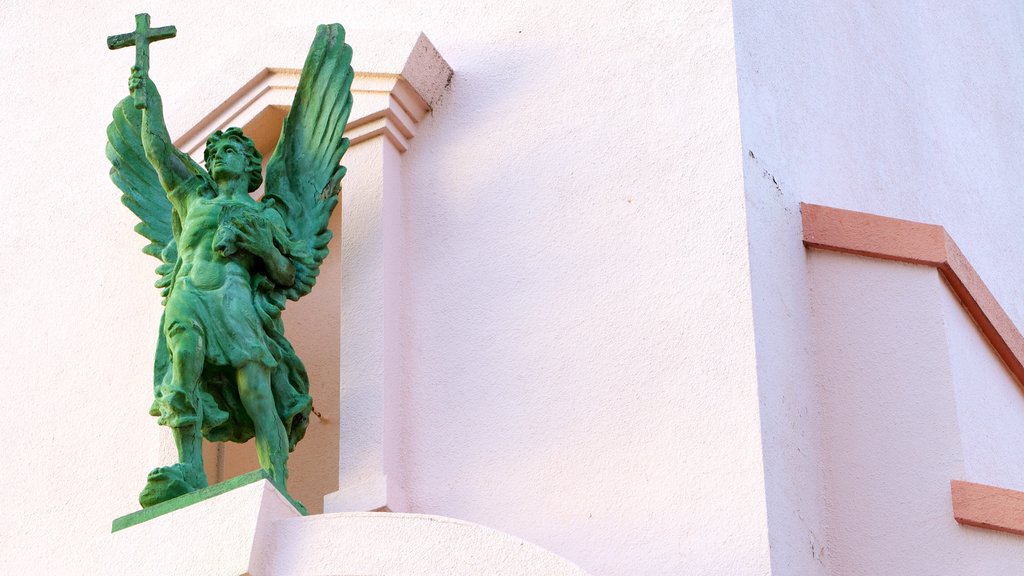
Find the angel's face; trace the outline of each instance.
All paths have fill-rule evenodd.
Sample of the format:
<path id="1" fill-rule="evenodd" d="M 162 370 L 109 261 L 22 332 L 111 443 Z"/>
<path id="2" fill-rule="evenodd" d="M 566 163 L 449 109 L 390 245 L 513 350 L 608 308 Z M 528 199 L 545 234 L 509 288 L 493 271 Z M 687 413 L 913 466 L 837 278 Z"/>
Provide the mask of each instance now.
<path id="1" fill-rule="evenodd" d="M 216 145 L 210 164 L 208 168 L 216 181 L 244 176 L 247 168 L 247 160 L 241 143 L 231 139 L 224 139 Z"/>

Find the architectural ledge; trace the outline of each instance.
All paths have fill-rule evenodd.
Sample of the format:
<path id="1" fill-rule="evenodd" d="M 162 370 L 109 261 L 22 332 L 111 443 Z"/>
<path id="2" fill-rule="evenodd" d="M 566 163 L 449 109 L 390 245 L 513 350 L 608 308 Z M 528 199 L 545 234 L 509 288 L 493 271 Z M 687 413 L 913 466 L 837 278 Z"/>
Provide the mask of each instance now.
<path id="1" fill-rule="evenodd" d="M 1024 536 L 1024 492 L 956 480 L 952 480 L 951 488 L 954 518 L 959 524 L 1004 532 Z"/>
<path id="2" fill-rule="evenodd" d="M 565 558 L 532 543 L 484 526 L 441 516 L 371 512 L 363 512 L 302 516 L 260 471 L 227 481 L 206 495 L 186 495 L 176 508 L 119 529 L 106 540 L 105 565 L 110 573 L 144 576 L 174 574 L 201 576 L 270 576 L 304 574 L 332 574 L 477 575 L 512 576 L 526 574 L 544 574 L 552 576 L 587 576 L 586 572 Z"/>
<path id="3" fill-rule="evenodd" d="M 995 351 L 1022 387 L 1024 387 L 1024 337 L 1000 305 L 953 240 L 942 226 L 915 222 L 817 205 L 801 203 L 803 242 L 807 247 L 936 267 Z"/>
<path id="4" fill-rule="evenodd" d="M 585 571 L 567 559 L 541 547 L 511 535 L 481 525 L 441 516 L 394 513 L 354 512 L 338 514 L 327 514 L 282 520 L 274 523 L 272 537 L 275 547 L 275 560 L 266 574 L 399 574 L 411 576 L 427 576 L 436 574 L 473 576 L 481 574 L 496 576 L 514 576 L 526 574 L 542 574 L 550 576 L 588 576 Z"/>
<path id="5" fill-rule="evenodd" d="M 442 96 L 454 73 L 423 33 L 419 34 L 413 43 L 400 50 L 406 57 L 373 60 L 366 58 L 353 62 L 357 68 L 352 87 L 353 109 L 345 129 L 352 145 L 379 135 L 385 136 L 403 153 L 408 147 L 408 141 L 415 136 L 416 125 Z M 241 126 L 262 151 L 270 151 L 275 146 L 281 123 L 291 105 L 300 77 L 301 69 L 268 67 L 262 70 L 236 90 L 174 142 L 177 147 L 195 158 L 200 158 L 209 133 L 232 126 Z M 378 49 L 372 41 L 359 42 L 359 33 L 348 35 L 348 40 L 360 54 Z M 363 69 L 359 62 L 368 62 L 370 67 Z M 388 52 L 397 52 L 393 46 Z"/>
<path id="6" fill-rule="evenodd" d="M 141 576 L 174 574 L 207 575 L 268 575 L 266 568 L 273 560 L 275 545 L 271 533 L 279 520 L 302 516 L 290 501 L 277 489 L 261 470 L 158 505 L 166 509 L 152 513 L 149 508 L 114 521 L 114 531 L 106 541 L 105 565 L 108 573 Z"/>

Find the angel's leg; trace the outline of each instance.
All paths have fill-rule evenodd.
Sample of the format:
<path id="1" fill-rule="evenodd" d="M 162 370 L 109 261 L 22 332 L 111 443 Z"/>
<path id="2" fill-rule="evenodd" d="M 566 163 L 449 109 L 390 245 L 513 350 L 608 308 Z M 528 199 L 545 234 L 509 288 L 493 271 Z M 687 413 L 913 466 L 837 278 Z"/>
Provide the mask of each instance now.
<path id="1" fill-rule="evenodd" d="M 179 463 L 155 469 L 148 474 L 146 486 L 139 497 L 140 504 L 145 508 L 207 486 L 207 479 L 203 469 L 202 450 L 202 406 L 198 393 L 199 380 L 204 361 L 201 335 L 194 330 L 182 328 L 180 324 L 172 321 L 164 334 L 171 357 L 171 389 L 163 392 L 161 411 L 163 420 L 170 426 L 179 454 Z"/>
<path id="2" fill-rule="evenodd" d="M 204 469 L 202 450 L 202 432 L 201 428 L 203 419 L 202 405 L 198 392 L 199 381 L 204 363 L 204 353 L 201 335 L 195 330 L 174 326 L 167 332 L 168 344 L 171 354 L 173 385 L 175 390 L 183 390 L 195 418 L 184 419 L 183 425 L 171 427 L 181 463 L 188 464 L 192 470 L 192 476 L 186 479 L 195 487 L 199 488 L 208 485 Z"/>
<path id="3" fill-rule="evenodd" d="M 254 424 L 257 453 L 261 467 L 269 472 L 280 488 L 284 490 L 287 476 L 288 442 L 285 428 L 278 414 L 271 387 L 269 369 L 256 362 L 248 362 L 238 369 L 237 378 L 239 396 L 247 412 Z"/>

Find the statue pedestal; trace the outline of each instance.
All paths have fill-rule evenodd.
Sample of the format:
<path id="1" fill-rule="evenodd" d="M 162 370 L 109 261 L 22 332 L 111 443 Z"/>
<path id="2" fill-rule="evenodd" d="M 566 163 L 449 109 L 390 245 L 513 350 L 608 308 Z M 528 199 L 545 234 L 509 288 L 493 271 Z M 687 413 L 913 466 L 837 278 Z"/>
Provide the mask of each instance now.
<path id="1" fill-rule="evenodd" d="M 272 526 L 278 520 L 303 516 L 260 470 L 246 474 L 204 489 L 122 517 L 115 520 L 109 542 L 107 572 L 112 574 L 159 575 L 177 574 L 231 576 L 249 574 L 256 576 L 266 573 L 274 546 Z"/>
<path id="2" fill-rule="evenodd" d="M 507 534 L 476 524 L 445 517 L 401 513 L 355 512 L 303 516 L 261 471 L 250 473 L 115 520 L 102 573 L 138 576 L 296 576 L 334 574 L 400 574 L 404 576 L 433 576 L 439 574 L 455 576 L 544 574 L 554 576 L 588 576 L 585 572 L 561 556 Z"/>

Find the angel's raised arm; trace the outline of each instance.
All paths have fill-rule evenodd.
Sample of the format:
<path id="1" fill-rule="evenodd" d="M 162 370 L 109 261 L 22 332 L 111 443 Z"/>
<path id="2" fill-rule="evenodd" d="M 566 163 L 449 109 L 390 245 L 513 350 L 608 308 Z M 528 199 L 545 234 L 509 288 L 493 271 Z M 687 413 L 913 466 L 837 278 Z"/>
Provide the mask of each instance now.
<path id="1" fill-rule="evenodd" d="M 185 163 L 184 155 L 175 148 L 166 127 L 163 114 L 161 97 L 155 85 L 150 78 L 139 73 L 134 68 L 129 87 L 133 90 L 145 82 L 145 105 L 142 111 L 141 138 L 146 157 L 155 169 L 164 190 L 169 192 L 175 190 L 178 184 L 196 174 L 199 167 L 191 162 Z"/>

